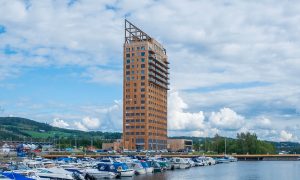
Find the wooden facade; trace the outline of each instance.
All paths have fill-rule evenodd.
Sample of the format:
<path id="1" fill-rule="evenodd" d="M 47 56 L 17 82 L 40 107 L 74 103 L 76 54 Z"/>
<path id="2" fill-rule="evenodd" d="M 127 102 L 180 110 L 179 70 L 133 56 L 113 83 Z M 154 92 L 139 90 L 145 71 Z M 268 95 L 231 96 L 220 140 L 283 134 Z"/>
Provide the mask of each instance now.
<path id="1" fill-rule="evenodd" d="M 162 45 L 128 21 L 125 19 L 125 39 L 123 55 L 124 59 L 123 70 L 123 139 L 124 149 L 133 150 L 151 149 L 156 150 L 167 148 L 167 97 L 169 74 L 168 60 L 167 58 L 166 51 Z"/>

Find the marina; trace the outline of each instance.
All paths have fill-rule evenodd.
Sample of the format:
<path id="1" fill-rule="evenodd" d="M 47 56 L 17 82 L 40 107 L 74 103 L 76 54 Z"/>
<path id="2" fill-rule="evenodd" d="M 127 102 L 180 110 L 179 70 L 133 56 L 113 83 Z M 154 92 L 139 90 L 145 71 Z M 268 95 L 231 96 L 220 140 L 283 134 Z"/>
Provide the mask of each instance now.
<path id="1" fill-rule="evenodd" d="M 202 157 L 184 158 L 179 157 L 167 158 L 159 156 L 144 157 L 140 156 L 107 156 L 95 159 L 91 158 L 61 157 L 54 159 L 46 159 L 41 157 L 37 157 L 33 159 L 24 158 L 22 161 L 18 161 L 2 162 L 0 168 L 1 175 L 2 179 L 14 179 L 18 180 L 25 179 L 34 179 L 38 180 L 43 179 L 52 179 L 73 180 L 71 179 L 82 180 L 110 179 L 119 178 L 134 178 L 140 176 L 150 178 L 155 173 L 163 174 L 169 171 L 175 171 L 186 170 L 192 168 L 199 168 L 207 166 L 214 166 L 218 164 L 228 164 L 237 162 L 236 158 L 229 156 L 225 156 L 221 158 L 216 158 L 201 156 Z"/>
<path id="2" fill-rule="evenodd" d="M 141 156 L 104 156 L 99 158 L 92 158 L 60 157 L 53 159 L 49 159 L 38 157 L 31 159 L 25 158 L 20 162 L 13 161 L 0 164 L 1 173 L 0 178 L 2 180 L 14 179 L 19 180 L 33 180 L 31 179 L 42 180 L 58 179 L 65 180 L 86 180 L 109 179 L 131 179 L 138 180 L 142 179 L 149 180 L 154 179 L 158 180 L 179 179 L 207 179 L 211 180 L 220 179 L 228 180 L 235 179 L 276 179 L 296 179 L 299 177 L 300 161 L 239 161 L 235 158 L 231 156 L 226 156 L 215 158 L 203 156 L 188 158 L 177 157 L 167 158 L 160 156 L 145 157 Z"/>

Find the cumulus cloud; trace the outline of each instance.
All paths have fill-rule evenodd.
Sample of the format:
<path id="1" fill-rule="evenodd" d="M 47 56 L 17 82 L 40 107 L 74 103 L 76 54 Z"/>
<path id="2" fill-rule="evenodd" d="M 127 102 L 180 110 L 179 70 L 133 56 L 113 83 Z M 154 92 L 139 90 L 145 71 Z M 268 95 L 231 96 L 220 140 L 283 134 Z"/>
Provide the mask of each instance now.
<path id="1" fill-rule="evenodd" d="M 297 137 L 296 137 L 291 133 L 284 130 L 283 130 L 281 131 L 280 132 L 280 139 L 278 140 L 283 141 L 293 141 L 297 140 Z"/>
<path id="2" fill-rule="evenodd" d="M 90 129 L 95 129 L 99 128 L 99 127 L 101 124 L 100 120 L 98 118 L 84 117 L 82 120 L 82 124 L 86 127 Z"/>
<path id="3" fill-rule="evenodd" d="M 224 108 L 217 112 L 212 112 L 209 119 L 212 126 L 214 126 L 221 129 L 230 130 L 237 130 L 241 128 L 245 123 L 244 117 L 240 115 L 239 115 L 234 111 L 229 108 Z"/>
<path id="4" fill-rule="evenodd" d="M 56 127 L 62 128 L 66 128 L 70 127 L 69 123 L 68 123 L 61 119 L 57 118 L 56 117 L 50 125 Z"/>
<path id="5" fill-rule="evenodd" d="M 273 127 L 272 128 L 272 123 L 270 119 L 263 117 L 261 117 L 259 118 L 254 121 L 253 128 L 256 129 L 272 129 Z"/>
<path id="6" fill-rule="evenodd" d="M 300 108 L 299 103 L 300 41 L 296 36 L 299 30 L 299 2 L 279 1 L 244 1 L 234 0 L 229 2 L 217 1 L 196 1 L 188 0 L 183 3 L 175 0 L 157 1 L 153 0 L 141 1 L 73 1 L 75 2 L 44 0 L 46 1 L 1 1 L 0 21 L 6 32 L 0 34 L 0 81 L 21 76 L 25 69 L 34 69 L 48 67 L 57 67 L 75 66 L 83 71 L 73 73 L 89 82 L 103 84 L 121 84 L 122 68 L 123 18 L 125 16 L 152 36 L 160 40 L 166 48 L 171 62 L 170 66 L 171 86 L 180 92 L 181 97 L 171 92 L 169 106 L 169 128 L 175 130 L 190 130 L 196 135 L 210 134 L 203 129 L 247 131 L 259 132 L 266 137 L 273 136 L 275 129 L 279 132 L 284 129 L 283 122 L 289 122 L 289 133 L 300 134 L 297 128 L 293 128 L 299 121 Z M 38 119 L 52 119 L 56 117 L 64 117 L 65 121 L 75 119 L 79 128 L 84 129 L 90 129 L 81 117 L 99 117 L 99 130 L 121 131 L 122 125 L 122 110 L 121 101 L 112 105 L 83 105 L 70 108 L 66 106 L 62 107 L 64 113 L 50 105 L 52 113 L 46 113 L 42 110 L 38 113 L 27 108 L 18 112 L 13 112 L 14 103 L 9 103 L 8 113 L 17 114 Z M 216 111 L 222 107 L 230 107 L 211 114 L 207 123 L 203 112 Z M 152 14 L 150 19 L 146 14 Z"/>
<path id="7" fill-rule="evenodd" d="M 175 91 L 171 92 L 170 91 L 169 100 L 169 106 L 168 119 L 169 121 L 168 125 L 170 130 L 193 130 L 204 129 L 205 127 L 204 121 L 205 117 L 203 112 L 201 111 L 194 113 L 185 111 L 188 107 L 187 105 L 182 99 L 179 95 L 179 93 Z"/>
<path id="8" fill-rule="evenodd" d="M 83 131 L 88 131 L 88 128 L 80 122 L 74 122 L 75 129 L 77 129 Z"/>

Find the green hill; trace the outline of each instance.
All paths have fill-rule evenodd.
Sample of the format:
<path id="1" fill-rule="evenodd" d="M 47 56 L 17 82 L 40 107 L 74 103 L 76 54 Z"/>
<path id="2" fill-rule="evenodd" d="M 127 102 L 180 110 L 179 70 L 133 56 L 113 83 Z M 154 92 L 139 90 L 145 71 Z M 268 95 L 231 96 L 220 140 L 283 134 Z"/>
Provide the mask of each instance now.
<path id="1" fill-rule="evenodd" d="M 92 138 L 96 141 L 97 140 L 107 141 L 121 138 L 121 133 L 115 132 L 107 132 L 93 131 L 87 132 L 76 130 L 54 127 L 48 124 L 38 122 L 28 119 L 16 117 L 0 117 L 0 140 L 24 140 L 29 139 L 39 141 L 54 141 L 59 139 L 62 142 L 69 142 L 70 145 L 72 140 L 77 139 L 79 143 L 87 144 Z"/>

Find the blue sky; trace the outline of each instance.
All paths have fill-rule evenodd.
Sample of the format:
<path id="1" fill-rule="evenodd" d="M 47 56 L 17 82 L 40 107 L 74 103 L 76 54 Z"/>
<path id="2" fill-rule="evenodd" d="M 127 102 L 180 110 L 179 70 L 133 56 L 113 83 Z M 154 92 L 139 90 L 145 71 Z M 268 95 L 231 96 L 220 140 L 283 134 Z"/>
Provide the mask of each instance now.
<path id="1" fill-rule="evenodd" d="M 18 116 L 30 118 L 42 122 L 47 122 L 55 126 L 85 130 L 121 131 L 122 119 L 122 57 L 124 18 L 127 18 L 146 32 L 157 39 L 166 47 L 169 58 L 171 82 L 169 96 L 169 135 L 212 136 L 216 133 L 233 137 L 239 132 L 248 131 L 257 133 L 261 139 L 281 141 L 300 141 L 300 105 L 300 79 L 300 66 L 299 7 L 298 2 L 258 1 L 216 1 L 202 1 L 152 0 L 139 1 L 135 0 L 119 1 L 104 0 L 96 1 L 65 0 L 57 1 L 17 0 L 11 1 L 1 0 L 0 8 L 0 116 Z"/>

